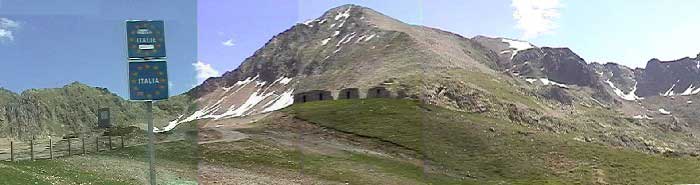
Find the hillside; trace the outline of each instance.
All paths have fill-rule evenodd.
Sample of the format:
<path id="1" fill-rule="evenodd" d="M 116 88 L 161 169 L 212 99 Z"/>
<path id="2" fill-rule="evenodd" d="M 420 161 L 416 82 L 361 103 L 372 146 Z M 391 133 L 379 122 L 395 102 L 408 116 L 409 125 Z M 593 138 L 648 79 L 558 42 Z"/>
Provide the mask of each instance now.
<path id="1" fill-rule="evenodd" d="M 197 120 L 216 121 L 267 113 L 291 105 L 293 94 L 313 90 L 328 90 L 334 94 L 345 88 L 360 88 L 362 92 L 371 87 L 380 86 L 388 88 L 396 98 L 417 100 L 424 103 L 457 111 L 481 114 L 486 117 L 520 124 L 559 134 L 577 134 L 580 140 L 605 143 L 610 146 L 621 146 L 651 153 L 665 153 L 696 154 L 700 152 L 699 125 L 687 110 L 698 108 L 692 101 L 695 89 L 692 85 L 694 77 L 681 77 L 677 75 L 692 75 L 696 72 L 698 58 L 685 58 L 678 61 L 661 62 L 652 59 L 647 69 L 634 69 L 613 63 L 601 64 L 587 61 L 568 48 L 539 47 L 528 42 L 513 39 L 479 36 L 468 38 L 449 32 L 418 25 L 410 25 L 365 7 L 354 5 L 345 5 L 328 10 L 318 18 L 297 24 L 277 35 L 234 70 L 207 80 L 187 93 L 199 107 L 188 112 L 172 123 L 179 124 Z M 672 99 L 684 99 L 692 103 L 670 104 Z M 675 85 L 668 80 L 659 83 L 651 81 L 667 78 L 677 79 Z"/>
<path id="2" fill-rule="evenodd" d="M 18 94 L 5 90 L 0 90 L 0 131 L 0 137 L 12 137 L 20 139 L 27 139 L 33 136 L 42 136 L 51 135 L 58 136 L 83 133 L 102 132 L 97 126 L 97 108 L 110 108 L 112 124 L 118 127 L 134 126 L 145 129 L 144 119 L 145 105 L 141 103 L 127 101 L 103 88 L 92 87 L 76 82 L 60 88 L 42 89 L 32 89 Z M 185 96 L 177 96 L 168 101 L 156 102 L 155 107 L 155 122 L 158 127 L 163 127 L 171 120 L 175 119 L 177 115 L 187 110 L 191 105 Z"/>
<path id="3" fill-rule="evenodd" d="M 575 139 L 576 134 L 555 134 L 529 127 L 486 117 L 477 113 L 460 112 L 408 100 L 368 99 L 312 102 L 293 106 L 253 123 L 240 123 L 233 120 L 215 122 L 216 128 L 222 131 L 236 133 L 243 136 L 231 141 L 202 144 L 201 150 L 203 159 L 200 171 L 203 182 L 228 182 L 232 179 L 242 182 L 258 182 L 270 184 L 303 183 L 311 184 L 493 184 L 665 184 L 698 182 L 696 167 L 700 164 L 697 158 L 651 155 L 623 148 L 613 148 L 600 144 Z M 204 125 L 200 132 L 200 142 L 211 139 L 213 128 Z M 224 175 L 220 172 L 234 169 L 236 173 Z"/>

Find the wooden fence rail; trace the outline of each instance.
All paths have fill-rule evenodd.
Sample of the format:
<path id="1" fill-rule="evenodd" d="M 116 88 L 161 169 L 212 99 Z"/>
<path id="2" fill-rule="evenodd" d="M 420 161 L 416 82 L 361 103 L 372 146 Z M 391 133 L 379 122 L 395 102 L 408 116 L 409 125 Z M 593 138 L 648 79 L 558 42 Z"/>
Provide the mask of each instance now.
<path id="1" fill-rule="evenodd" d="M 14 161 L 27 160 L 50 159 L 61 157 L 76 155 L 82 155 L 94 152 L 94 153 L 129 147 L 128 137 L 126 140 L 123 136 L 97 136 L 95 137 L 89 137 L 67 138 L 56 139 L 51 137 L 47 139 L 32 139 L 28 141 L 22 141 L 8 140 L 4 141 L 0 140 L 0 161 Z M 94 143 L 86 142 L 92 140 L 96 141 Z M 115 141 L 118 143 L 114 146 Z"/>

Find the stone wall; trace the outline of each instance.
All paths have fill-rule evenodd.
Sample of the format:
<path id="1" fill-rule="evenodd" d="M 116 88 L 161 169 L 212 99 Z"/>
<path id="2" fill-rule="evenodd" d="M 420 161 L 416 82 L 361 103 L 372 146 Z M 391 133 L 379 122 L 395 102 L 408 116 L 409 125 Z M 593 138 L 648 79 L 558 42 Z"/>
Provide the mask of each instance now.
<path id="1" fill-rule="evenodd" d="M 336 97 L 333 97 L 331 91 L 319 90 L 315 90 L 304 92 L 294 94 L 294 103 L 303 103 L 307 102 L 327 100 L 342 99 L 358 99 L 362 98 L 360 95 L 360 89 L 356 88 L 347 88 L 339 91 Z M 366 98 L 392 98 L 391 91 L 390 91 L 384 87 L 374 87 L 367 90 Z"/>
<path id="2" fill-rule="evenodd" d="M 328 100 L 332 100 L 334 99 L 330 91 L 318 90 L 311 90 L 313 91 L 309 91 L 295 94 L 294 97 L 294 103 L 302 103 L 316 101 Z"/>
<path id="3" fill-rule="evenodd" d="M 357 88 L 348 88 L 341 90 L 338 94 L 338 99 L 359 99 L 360 97 L 359 89 Z"/>
<path id="4" fill-rule="evenodd" d="M 367 90 L 367 98 L 391 98 L 391 92 L 384 87 L 374 87 Z"/>

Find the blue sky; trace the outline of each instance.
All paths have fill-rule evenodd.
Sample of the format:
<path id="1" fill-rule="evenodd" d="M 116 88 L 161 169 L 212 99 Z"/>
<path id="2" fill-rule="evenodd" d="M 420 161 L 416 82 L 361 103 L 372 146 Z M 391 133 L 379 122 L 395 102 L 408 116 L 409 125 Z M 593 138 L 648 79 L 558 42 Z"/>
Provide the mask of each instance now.
<path id="1" fill-rule="evenodd" d="M 140 19 L 165 20 L 169 76 L 172 83 L 170 95 L 174 95 L 189 90 L 195 82 L 195 69 L 192 63 L 196 62 L 197 33 L 196 26 L 196 1 L 151 0 L 147 1 L 127 0 L 114 1 L 110 0 L 0 0 L 0 60 L 0 86 L 15 92 L 21 92 L 27 89 L 61 87 L 74 81 L 78 81 L 92 86 L 105 87 L 123 97 L 128 97 L 125 28 L 124 20 Z"/>
<path id="2" fill-rule="evenodd" d="M 614 62 L 633 67 L 644 67 L 651 58 L 670 60 L 700 54 L 700 24 L 696 24 L 700 17 L 696 9 L 700 6 L 700 1 L 658 1 L 654 0 L 626 1 L 614 1 L 602 0 L 590 1 L 568 0 L 424 0 L 383 1 L 371 0 L 311 0 L 289 1 L 264 0 L 252 1 L 226 1 L 202 0 L 198 2 L 199 58 L 211 74 L 219 74 L 236 68 L 243 60 L 251 55 L 275 35 L 304 20 L 316 18 L 328 9 L 345 4 L 357 4 L 371 8 L 408 23 L 430 26 L 457 33 L 467 37 L 481 35 L 512 38 L 526 40 L 538 46 L 568 47 L 589 62 Z"/>

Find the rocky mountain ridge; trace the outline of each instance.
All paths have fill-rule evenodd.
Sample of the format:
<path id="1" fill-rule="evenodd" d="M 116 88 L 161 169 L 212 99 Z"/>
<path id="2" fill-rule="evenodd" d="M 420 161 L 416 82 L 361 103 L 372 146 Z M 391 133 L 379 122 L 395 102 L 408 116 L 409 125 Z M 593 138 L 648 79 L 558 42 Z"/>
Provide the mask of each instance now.
<path id="1" fill-rule="evenodd" d="M 677 72 L 673 65 L 635 69 L 612 63 L 589 63 L 568 48 L 539 47 L 527 42 L 513 39 L 479 36 L 468 38 L 449 32 L 422 26 L 406 24 L 368 8 L 355 5 L 346 5 L 331 9 L 318 18 L 297 24 L 276 36 L 243 62 L 240 67 L 219 77 L 209 79 L 187 93 L 200 108 L 184 114 L 173 122 L 177 124 L 195 120 L 222 119 L 263 113 L 290 106 L 292 93 L 321 89 L 336 92 L 344 88 L 366 88 L 374 86 L 383 86 L 404 97 L 452 109 L 489 115 L 501 119 L 557 132 L 576 132 L 601 135 L 596 137 L 609 143 L 622 143 L 645 150 L 666 151 L 661 148 L 680 143 L 685 144 L 695 136 L 678 141 L 656 138 L 657 144 L 649 144 L 650 139 L 619 139 L 624 138 L 655 138 L 648 129 L 679 122 L 684 129 L 679 134 L 694 133 L 693 125 L 700 125 L 671 117 L 664 117 L 665 112 L 657 110 L 660 104 L 653 102 L 655 95 L 664 93 L 671 86 L 666 79 L 656 84 L 657 75 L 665 75 Z M 621 121 L 638 126 L 615 123 L 622 130 L 634 128 L 635 132 L 611 133 L 608 123 Z M 686 117 L 671 106 L 663 106 L 675 117 Z M 676 86 L 687 89 L 692 82 L 680 82 Z M 678 66 L 688 66 L 693 59 L 687 58 Z M 607 124 L 603 127 L 593 126 L 589 128 L 581 126 L 587 124 Z M 673 94 L 685 94 L 676 89 Z"/>

